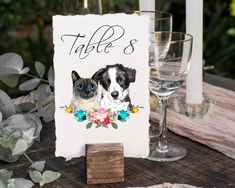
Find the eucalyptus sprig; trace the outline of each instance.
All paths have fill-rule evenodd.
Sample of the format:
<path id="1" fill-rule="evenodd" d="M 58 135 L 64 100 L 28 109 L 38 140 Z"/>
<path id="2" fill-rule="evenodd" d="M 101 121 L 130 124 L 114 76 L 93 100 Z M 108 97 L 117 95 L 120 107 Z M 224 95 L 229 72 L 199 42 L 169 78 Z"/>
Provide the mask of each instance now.
<path id="1" fill-rule="evenodd" d="M 1 169 L 0 172 L 0 187 L 3 188 L 30 188 L 34 186 L 34 183 L 32 181 L 24 179 L 25 178 L 12 178 L 13 172 L 14 171 L 9 171 L 5 169 Z"/>
<path id="2" fill-rule="evenodd" d="M 44 186 L 45 184 L 50 183 L 54 181 L 60 177 L 62 175 L 58 172 L 56 172 L 49 170 L 43 171 L 43 170 L 45 166 L 45 161 L 38 161 L 33 163 L 32 163 L 29 168 L 29 175 L 31 179 L 34 183 L 39 183 L 40 187 Z"/>
<path id="3" fill-rule="evenodd" d="M 0 172 L 0 188 L 29 188 L 33 187 L 37 183 L 42 187 L 46 184 L 50 183 L 58 179 L 62 175 L 58 172 L 56 172 L 49 170 L 43 171 L 45 166 L 45 161 L 41 161 L 33 162 L 32 161 L 25 153 L 25 155 L 32 163 L 28 168 L 29 175 L 31 179 L 32 180 L 28 180 L 23 178 L 12 178 L 13 172 L 14 171 L 9 171 L 5 169 L 1 169 Z"/>
<path id="4" fill-rule="evenodd" d="M 7 53 L 0 56 L 0 80 L 6 84 L 10 87 L 16 87 L 19 81 L 19 77 L 23 75 L 28 77 L 29 79 L 23 83 L 19 84 L 18 88 L 22 91 L 28 91 L 31 98 L 31 102 L 27 102 L 20 104 L 17 112 L 37 112 L 38 117 L 42 117 L 45 122 L 51 122 L 54 118 L 55 105 L 54 98 L 54 70 L 51 66 L 46 74 L 46 69 L 44 64 L 38 61 L 35 62 L 34 67 L 38 75 L 33 75 L 28 67 L 23 67 L 24 65 L 23 60 L 21 56 L 15 53 Z M 10 112 L 11 114 L 15 114 L 15 112 Z M 47 76 L 47 79 L 43 78 Z"/>

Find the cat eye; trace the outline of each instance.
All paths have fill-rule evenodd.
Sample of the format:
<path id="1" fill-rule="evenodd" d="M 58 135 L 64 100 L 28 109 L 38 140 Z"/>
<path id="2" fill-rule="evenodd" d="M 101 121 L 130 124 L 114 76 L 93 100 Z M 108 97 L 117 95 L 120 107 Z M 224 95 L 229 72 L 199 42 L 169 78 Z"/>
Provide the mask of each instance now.
<path id="1" fill-rule="evenodd" d="M 80 84 L 76 87 L 81 90 L 82 88 L 83 90 L 83 84 Z"/>
<path id="2" fill-rule="evenodd" d="M 91 90 L 95 90 L 96 88 L 97 87 L 93 84 L 90 86 Z"/>

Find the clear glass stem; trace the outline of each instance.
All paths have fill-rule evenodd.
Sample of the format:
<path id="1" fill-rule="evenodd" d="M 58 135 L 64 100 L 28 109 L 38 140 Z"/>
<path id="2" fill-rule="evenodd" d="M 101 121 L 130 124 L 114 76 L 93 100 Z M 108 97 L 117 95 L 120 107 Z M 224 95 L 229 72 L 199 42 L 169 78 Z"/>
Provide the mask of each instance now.
<path id="1" fill-rule="evenodd" d="M 160 100 L 160 116 L 159 127 L 160 133 L 158 143 L 158 150 L 162 151 L 163 152 L 167 152 L 168 150 L 167 141 L 168 143 L 167 136 L 167 126 L 166 122 L 167 112 L 167 99 L 165 98 L 161 99 Z"/>

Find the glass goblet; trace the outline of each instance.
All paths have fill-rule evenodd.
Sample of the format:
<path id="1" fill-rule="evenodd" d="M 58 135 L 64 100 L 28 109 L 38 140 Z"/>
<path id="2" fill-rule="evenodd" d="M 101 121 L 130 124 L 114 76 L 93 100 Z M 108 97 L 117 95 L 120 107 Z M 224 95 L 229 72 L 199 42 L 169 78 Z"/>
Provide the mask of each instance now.
<path id="1" fill-rule="evenodd" d="M 167 136 L 167 125 L 166 121 L 167 105 L 167 101 L 170 96 L 182 85 L 185 79 L 190 67 L 190 61 L 192 50 L 192 43 L 193 39 L 191 35 L 183 33 L 175 32 L 154 32 L 154 40 L 151 41 L 152 45 L 154 45 L 154 57 L 150 63 L 150 74 L 149 87 L 151 92 L 158 97 L 160 105 L 159 133 L 159 135 L 155 134 L 158 141 L 156 147 L 150 149 L 149 159 L 156 161 L 173 161 L 178 160 L 182 158 L 186 155 L 186 150 L 182 147 L 174 145 L 168 143 Z"/>

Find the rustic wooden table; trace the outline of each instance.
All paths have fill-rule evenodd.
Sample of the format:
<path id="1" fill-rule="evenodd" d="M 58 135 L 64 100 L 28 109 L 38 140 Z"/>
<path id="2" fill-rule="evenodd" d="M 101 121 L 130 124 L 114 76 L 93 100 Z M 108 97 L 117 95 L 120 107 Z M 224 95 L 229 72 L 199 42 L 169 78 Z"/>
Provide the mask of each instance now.
<path id="1" fill-rule="evenodd" d="M 52 170 L 61 172 L 63 176 L 55 182 L 47 185 L 44 188 L 61 188 L 98 187 L 118 187 L 141 186 L 149 186 L 166 182 L 175 183 L 181 183 L 208 188 L 210 187 L 227 188 L 235 188 L 235 161 L 216 151 L 183 137 L 170 133 L 169 137 L 169 141 L 184 146 L 188 152 L 187 156 L 182 160 L 176 162 L 162 163 L 150 161 L 146 159 L 141 159 L 125 158 L 125 183 L 114 184 L 86 186 L 85 160 L 84 157 L 70 160 L 72 161 L 67 162 L 62 158 L 55 158 L 54 154 L 55 146 L 55 129 L 54 122 L 49 124 L 45 124 L 41 134 L 41 143 L 35 143 L 31 149 L 27 153 L 30 158 L 34 161 L 42 160 L 46 160 L 46 168 Z M 0 162 L 0 169 L 4 168 L 14 171 L 14 176 L 27 178 L 27 168 L 31 163 L 23 156 L 21 156 L 18 162 L 9 164 L 9 163 Z M 235 90 L 235 81 L 219 79 L 219 82 L 213 83 L 213 80 L 209 74 L 210 80 L 207 81 L 218 85 L 225 85 L 230 89 Z"/>

